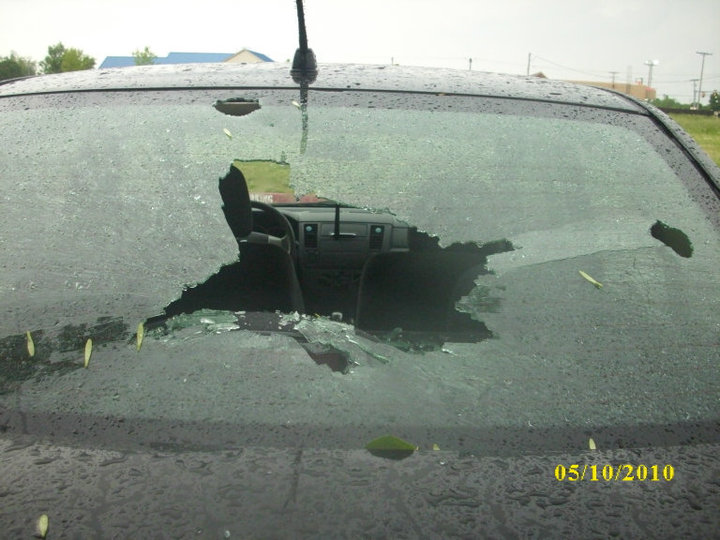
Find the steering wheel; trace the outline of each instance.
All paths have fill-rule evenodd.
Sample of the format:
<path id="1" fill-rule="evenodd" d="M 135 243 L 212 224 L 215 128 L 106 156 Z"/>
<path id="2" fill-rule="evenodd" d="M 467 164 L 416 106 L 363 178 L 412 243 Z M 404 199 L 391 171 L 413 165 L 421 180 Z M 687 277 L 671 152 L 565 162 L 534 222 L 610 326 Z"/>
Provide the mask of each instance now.
<path id="1" fill-rule="evenodd" d="M 261 202 L 252 200 L 251 207 L 258 209 L 269 214 L 272 218 L 283 230 L 284 234 L 280 237 L 260 232 L 253 231 L 241 240 L 249 243 L 258 244 L 269 244 L 277 246 L 290 255 L 294 261 L 296 254 L 296 243 L 294 231 L 288 220 L 282 213 L 272 206 Z"/>

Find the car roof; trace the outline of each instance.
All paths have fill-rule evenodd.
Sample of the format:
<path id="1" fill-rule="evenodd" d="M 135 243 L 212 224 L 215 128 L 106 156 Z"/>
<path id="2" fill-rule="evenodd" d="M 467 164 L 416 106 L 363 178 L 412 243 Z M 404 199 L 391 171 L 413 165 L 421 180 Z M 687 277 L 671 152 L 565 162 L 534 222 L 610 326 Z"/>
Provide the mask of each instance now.
<path id="1" fill-rule="evenodd" d="M 467 70 L 384 65 L 321 64 L 316 82 L 312 85 L 313 89 L 343 89 L 490 96 L 573 104 L 638 112 L 645 110 L 639 103 L 620 94 L 604 89 L 531 76 L 508 75 Z M 298 88 L 290 76 L 290 65 L 282 63 L 242 64 L 210 63 L 202 64 L 139 66 L 79 71 L 18 79 L 0 83 L 0 97 L 19 95 L 74 92 L 83 91 L 184 88 Z"/>
<path id="2" fill-rule="evenodd" d="M 350 90 L 479 96 L 592 107 L 651 116 L 671 134 L 697 162 L 705 175 L 711 178 L 714 189 L 719 190 L 720 169 L 678 125 L 658 109 L 634 98 L 613 90 L 532 76 L 523 76 L 457 69 L 388 65 L 340 64 L 320 64 L 317 79 L 312 85 L 313 90 Z M 251 64 L 217 63 L 159 65 L 85 70 L 0 81 L 0 99 L 15 96 L 58 94 L 80 92 L 178 89 L 246 89 L 250 88 L 297 89 L 299 85 L 292 80 L 289 63 L 272 62 Z"/>

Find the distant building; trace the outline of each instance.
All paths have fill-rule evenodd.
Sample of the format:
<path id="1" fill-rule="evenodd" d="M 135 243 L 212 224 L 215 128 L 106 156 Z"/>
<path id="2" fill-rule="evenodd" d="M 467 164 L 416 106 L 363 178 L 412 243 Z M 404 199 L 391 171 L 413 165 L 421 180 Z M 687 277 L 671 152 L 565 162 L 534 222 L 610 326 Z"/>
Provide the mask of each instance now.
<path id="1" fill-rule="evenodd" d="M 656 89 L 640 84 L 634 84 L 615 82 L 578 81 L 574 80 L 568 80 L 567 82 L 584 85 L 612 89 L 634 97 L 641 100 L 652 100 L 656 99 Z M 538 72 L 531 75 L 533 77 L 541 78 L 545 79 L 548 78 L 543 72 Z"/>
<path id="2" fill-rule="evenodd" d="M 269 62 L 273 62 L 273 60 L 267 56 L 261 53 L 247 49 L 242 49 L 242 50 L 226 59 L 224 62 L 241 63 L 252 63 Z"/>
<path id="3" fill-rule="evenodd" d="M 154 60 L 153 65 L 170 64 L 203 63 L 231 62 L 238 63 L 248 63 L 271 62 L 274 60 L 261 53 L 247 49 L 243 49 L 236 53 L 206 53 L 184 52 L 171 52 L 165 57 L 159 57 Z M 98 68 L 109 68 L 135 66 L 134 56 L 107 56 Z"/>
<path id="4" fill-rule="evenodd" d="M 641 100 L 652 100 L 656 99 L 656 91 L 655 89 L 642 84 L 635 84 L 615 82 L 577 81 L 569 81 L 577 84 L 605 88 L 609 88 L 629 95 Z"/>

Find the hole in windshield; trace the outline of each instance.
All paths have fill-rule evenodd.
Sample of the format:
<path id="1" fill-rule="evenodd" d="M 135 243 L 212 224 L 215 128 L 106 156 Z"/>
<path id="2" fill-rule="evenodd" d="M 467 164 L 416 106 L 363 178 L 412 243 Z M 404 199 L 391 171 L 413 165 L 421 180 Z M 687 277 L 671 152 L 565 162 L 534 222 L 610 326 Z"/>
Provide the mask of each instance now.
<path id="1" fill-rule="evenodd" d="M 328 201 L 297 199 L 289 185 L 289 167 L 287 163 L 268 161 L 243 162 L 235 160 L 227 175 L 219 179 L 219 189 L 223 204 L 222 209 L 229 227 L 238 244 L 238 260 L 225 265 L 203 282 L 184 289 L 178 298 L 166 306 L 162 315 L 148 319 L 149 327 L 160 325 L 169 318 L 202 310 L 239 312 L 238 327 L 258 331 L 293 331 L 292 324 L 284 326 L 268 314 L 296 313 L 300 316 L 325 317 L 335 322 L 352 325 L 364 334 L 409 352 L 421 352 L 438 349 L 446 342 L 479 342 L 493 336 L 485 324 L 456 309 L 456 302 L 472 290 L 479 275 L 488 273 L 487 260 L 489 255 L 514 249 L 508 240 L 500 240 L 481 245 L 466 243 L 440 247 L 438 239 L 394 218 L 392 214 L 344 206 Z M 313 351 L 311 357 L 335 370 L 346 372 L 349 364 L 337 351 Z M 258 189 L 262 193 L 292 197 L 294 204 L 277 206 L 252 199 Z"/>
<path id="2" fill-rule="evenodd" d="M 658 220 L 652 226 L 650 230 L 652 236 L 659 240 L 672 249 L 679 255 L 686 258 L 691 258 L 693 251 L 692 243 L 686 234 L 679 229 L 671 227 Z"/>
<path id="3" fill-rule="evenodd" d="M 224 100 L 219 100 L 215 102 L 214 107 L 218 111 L 231 116 L 245 116 L 261 108 L 258 100 L 254 100 L 242 98 L 231 98 Z"/>

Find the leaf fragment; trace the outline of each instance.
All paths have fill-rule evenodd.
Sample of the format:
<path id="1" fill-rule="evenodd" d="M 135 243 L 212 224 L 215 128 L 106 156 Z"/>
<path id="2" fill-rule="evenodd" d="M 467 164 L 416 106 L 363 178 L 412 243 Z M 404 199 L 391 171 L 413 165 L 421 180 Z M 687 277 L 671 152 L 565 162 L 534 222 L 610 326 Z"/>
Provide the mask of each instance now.
<path id="1" fill-rule="evenodd" d="M 593 438 L 590 438 L 589 441 L 589 449 L 591 450 L 595 450 L 597 449 L 595 441 L 594 442 Z"/>
<path id="2" fill-rule="evenodd" d="M 300 102 L 299 104 L 296 100 L 292 100 L 292 106 L 293 104 L 296 108 L 300 109 L 301 107 Z"/>
<path id="3" fill-rule="evenodd" d="M 373 449 L 380 450 L 415 450 L 416 446 L 395 436 L 390 435 L 386 435 L 375 439 L 368 443 L 365 447 L 369 450 Z"/>
<path id="4" fill-rule="evenodd" d="M 579 274 L 585 279 L 592 284 L 598 289 L 603 287 L 603 285 L 599 282 L 583 271 L 579 269 Z"/>
<path id="5" fill-rule="evenodd" d="M 432 447 L 433 451 L 439 451 L 440 449 L 440 448 L 435 442 Z"/>
<path id="6" fill-rule="evenodd" d="M 137 338 L 136 349 L 138 352 L 141 348 L 144 335 L 144 326 L 143 322 L 138 323 L 137 332 L 136 334 Z"/>
<path id="7" fill-rule="evenodd" d="M 27 347 L 28 353 L 30 357 L 33 357 L 35 353 L 35 349 L 34 342 L 31 335 L 30 331 L 26 332 L 27 343 Z"/>
<path id="8" fill-rule="evenodd" d="M 90 358 L 92 354 L 92 339 L 90 338 L 89 337 L 85 345 L 84 356 L 84 367 L 87 368 L 89 364 Z"/>
<path id="9" fill-rule="evenodd" d="M 230 139 L 234 138 L 233 137 L 232 134 L 229 129 L 225 128 L 223 128 L 223 131 L 226 136 Z"/>
<path id="10" fill-rule="evenodd" d="M 49 525 L 49 520 L 47 515 L 43 514 L 37 519 L 36 524 L 36 529 L 35 536 L 44 539 L 46 536 L 48 531 Z"/>
<path id="11" fill-rule="evenodd" d="M 372 454 L 378 457 L 397 460 L 403 459 L 409 456 L 418 449 L 418 447 L 397 437 L 390 435 L 386 435 L 373 440 L 366 445 L 366 449 Z"/>

